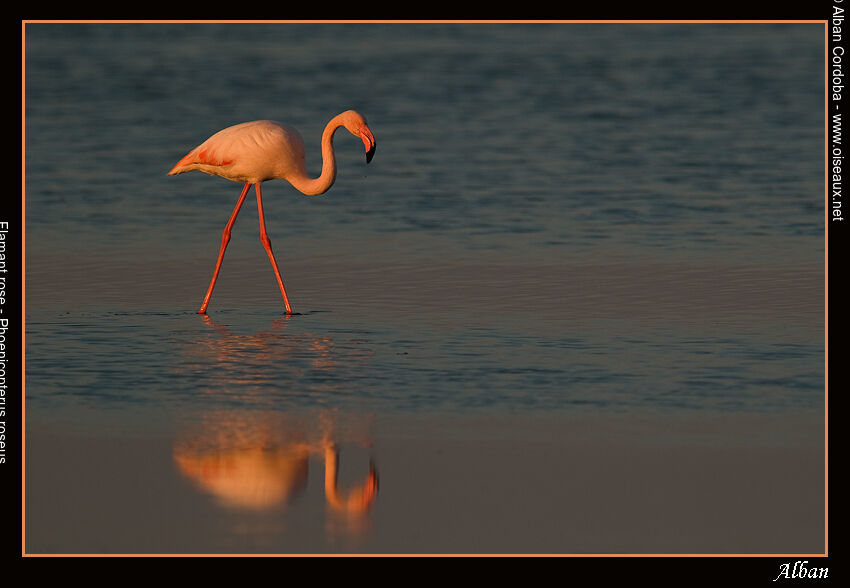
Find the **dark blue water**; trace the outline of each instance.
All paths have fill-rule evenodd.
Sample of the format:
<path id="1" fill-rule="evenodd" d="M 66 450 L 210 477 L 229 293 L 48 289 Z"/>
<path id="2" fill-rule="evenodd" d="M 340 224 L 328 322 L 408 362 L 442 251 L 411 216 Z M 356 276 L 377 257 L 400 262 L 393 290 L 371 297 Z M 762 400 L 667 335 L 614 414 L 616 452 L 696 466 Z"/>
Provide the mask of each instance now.
<path id="1" fill-rule="evenodd" d="M 28 425 L 111 433 L 150 426 L 172 433 L 215 414 L 323 414 L 388 417 L 532 418 L 536 415 L 689 415 L 722 420 L 729 415 L 773 415 L 780 424 L 808 414 L 816 424 L 824 408 L 823 25 L 811 24 L 514 24 L 27 24 L 26 29 L 26 405 Z M 337 132 L 338 175 L 335 186 L 323 197 L 305 198 L 281 180 L 263 187 L 266 223 L 296 315 L 286 318 L 270 266 L 260 243 L 252 191 L 237 222 L 207 318 L 195 314 L 209 281 L 223 228 L 241 186 L 203 174 L 165 175 L 178 159 L 217 130 L 242 121 L 271 117 L 295 125 L 306 139 L 308 170 L 318 176 L 320 131 L 332 116 L 351 107 L 365 114 L 377 140 L 377 154 L 367 167 L 359 140 Z M 281 550 L 285 545 L 200 544 L 199 550 Z M 70 541 L 33 543 L 49 550 L 100 549 Z M 544 550 L 545 544 L 507 544 L 494 550 Z M 305 549 L 333 551 L 339 548 L 320 541 Z M 804 437 L 823 438 L 818 424 Z M 414 541 L 408 550 L 432 549 Z"/>

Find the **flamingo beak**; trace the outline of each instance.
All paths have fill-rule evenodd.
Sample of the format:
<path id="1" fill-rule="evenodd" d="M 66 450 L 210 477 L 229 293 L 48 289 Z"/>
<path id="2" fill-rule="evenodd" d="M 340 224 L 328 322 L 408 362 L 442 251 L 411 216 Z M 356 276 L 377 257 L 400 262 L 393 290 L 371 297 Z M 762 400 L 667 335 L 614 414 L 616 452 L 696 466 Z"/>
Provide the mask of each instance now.
<path id="1" fill-rule="evenodd" d="M 371 161 L 374 155 L 376 148 L 376 143 L 374 138 L 371 132 L 368 127 L 364 125 L 361 128 L 360 132 L 360 136 L 363 141 L 366 151 L 366 160 L 367 164 Z"/>

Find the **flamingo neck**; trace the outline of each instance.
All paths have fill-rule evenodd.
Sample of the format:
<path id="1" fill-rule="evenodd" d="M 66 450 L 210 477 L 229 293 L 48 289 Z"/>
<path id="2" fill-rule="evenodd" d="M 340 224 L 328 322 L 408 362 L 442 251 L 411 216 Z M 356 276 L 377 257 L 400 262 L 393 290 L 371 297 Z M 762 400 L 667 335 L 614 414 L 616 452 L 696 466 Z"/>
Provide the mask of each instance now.
<path id="1" fill-rule="evenodd" d="M 323 194 L 333 185 L 336 175 L 336 164 L 333 143 L 333 136 L 337 129 L 343 125 L 339 115 L 332 119 L 326 126 L 323 132 L 321 141 L 322 163 L 322 170 L 319 178 L 310 178 L 305 172 L 302 176 L 294 178 L 291 181 L 294 187 L 306 195 L 310 196 Z"/>

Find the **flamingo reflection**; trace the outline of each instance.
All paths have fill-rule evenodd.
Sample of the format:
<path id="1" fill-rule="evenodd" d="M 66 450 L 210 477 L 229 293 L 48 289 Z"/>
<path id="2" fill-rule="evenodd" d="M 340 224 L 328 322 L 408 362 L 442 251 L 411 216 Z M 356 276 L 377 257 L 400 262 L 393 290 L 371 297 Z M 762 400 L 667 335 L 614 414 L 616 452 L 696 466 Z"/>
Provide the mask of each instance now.
<path id="1" fill-rule="evenodd" d="M 207 416 L 199 429 L 175 444 L 174 459 L 181 473 L 195 482 L 200 489 L 213 496 L 224 506 L 260 510 L 288 504 L 306 486 L 310 445 L 295 435 L 275 434 L 268 425 L 236 414 L 223 413 Z"/>
<path id="2" fill-rule="evenodd" d="M 259 510 L 287 506 L 307 485 L 308 464 L 311 457 L 323 460 L 325 469 L 324 490 L 328 507 L 333 511 L 358 514 L 368 512 L 377 497 L 378 477 L 374 461 L 370 461 L 368 474 L 360 484 L 346 490 L 340 488 L 338 482 L 340 450 L 327 425 L 323 425 L 319 438 L 311 440 L 303 424 L 286 423 L 284 419 L 258 414 L 227 412 L 206 417 L 200 428 L 175 444 L 174 459 L 181 473 L 196 483 L 199 488 L 216 498 L 222 506 Z M 356 443 L 366 446 L 370 445 L 369 439 L 361 439 Z"/>
<path id="3" fill-rule="evenodd" d="M 252 334 L 235 333 L 226 325 L 200 314 L 207 330 L 194 339 L 181 369 L 195 377 L 203 373 L 206 383 L 204 401 L 220 406 L 216 400 L 236 400 L 241 406 L 231 409 L 208 409 L 198 414 L 196 424 L 186 428 L 173 448 L 173 460 L 179 472 L 224 509 L 246 512 L 286 511 L 308 487 L 311 462 L 321 462 L 324 467 L 324 500 L 328 514 L 327 527 L 329 533 L 361 534 L 369 525 L 368 515 L 378 495 L 378 474 L 371 458 L 365 475 L 354 479 L 349 475 L 354 468 L 347 447 L 371 447 L 367 418 L 344 414 L 332 409 L 297 409 L 299 413 L 285 412 L 288 390 L 274 374 L 288 373 L 294 386 L 304 382 L 299 371 L 306 366 L 313 370 L 338 372 L 340 368 L 337 349 L 332 338 L 303 332 L 287 333 L 291 317 L 287 315 L 274 320 L 270 327 Z M 342 355 L 348 370 L 370 355 L 360 348 L 344 345 Z M 314 381 L 303 393 L 312 393 L 321 406 L 338 391 L 318 387 Z M 349 466 L 340 477 L 340 453 Z M 344 379 L 327 378 L 333 386 Z"/>

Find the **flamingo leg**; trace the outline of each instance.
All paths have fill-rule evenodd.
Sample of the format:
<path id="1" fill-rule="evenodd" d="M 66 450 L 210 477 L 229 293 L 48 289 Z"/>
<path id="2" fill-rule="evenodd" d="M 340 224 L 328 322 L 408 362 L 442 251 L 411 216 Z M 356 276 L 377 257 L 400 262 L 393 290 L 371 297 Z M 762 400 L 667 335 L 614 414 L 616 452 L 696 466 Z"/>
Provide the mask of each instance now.
<path id="1" fill-rule="evenodd" d="M 206 314 L 206 310 L 210 300 L 216 280 L 220 270 L 226 248 L 230 240 L 232 228 L 250 187 L 250 183 L 246 183 L 228 222 L 225 227 L 222 234 L 222 241 L 215 269 L 209 286 L 202 304 L 197 314 Z"/>
<path id="2" fill-rule="evenodd" d="M 260 230 L 260 239 L 268 255 L 274 271 L 280 290 L 282 294 L 287 314 L 292 314 L 291 308 L 277 264 L 272 250 L 271 243 L 266 231 L 262 203 L 260 184 L 255 184 L 257 198 L 258 211 Z"/>

